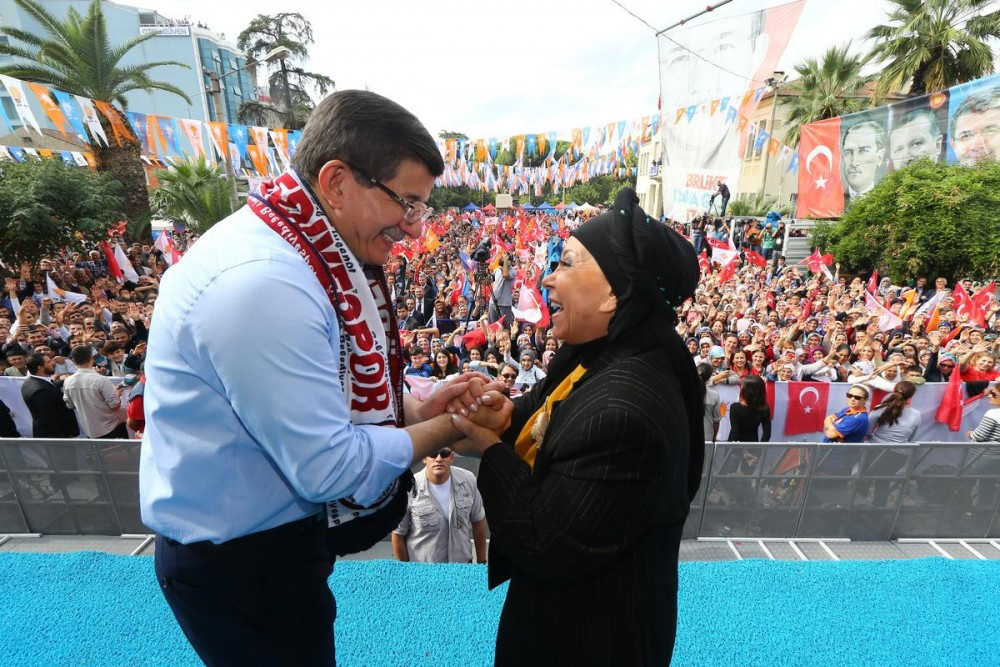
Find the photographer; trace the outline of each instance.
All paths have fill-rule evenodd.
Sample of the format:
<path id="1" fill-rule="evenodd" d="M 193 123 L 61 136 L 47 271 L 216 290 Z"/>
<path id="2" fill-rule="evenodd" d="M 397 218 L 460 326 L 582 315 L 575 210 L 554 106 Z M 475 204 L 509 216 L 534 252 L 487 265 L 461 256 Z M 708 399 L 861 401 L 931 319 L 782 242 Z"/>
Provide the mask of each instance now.
<path id="1" fill-rule="evenodd" d="M 489 317 L 490 324 L 503 318 L 503 323 L 508 324 L 514 321 L 512 306 L 513 273 L 510 265 L 511 258 L 508 252 L 502 252 L 500 256 L 500 264 L 494 272 L 494 278 L 490 300 Z"/>

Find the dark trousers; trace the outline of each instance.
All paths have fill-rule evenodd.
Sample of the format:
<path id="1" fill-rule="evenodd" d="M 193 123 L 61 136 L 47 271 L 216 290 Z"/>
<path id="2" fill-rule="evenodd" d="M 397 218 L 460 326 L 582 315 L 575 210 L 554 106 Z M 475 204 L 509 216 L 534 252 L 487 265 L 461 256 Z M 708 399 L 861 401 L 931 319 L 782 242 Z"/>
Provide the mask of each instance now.
<path id="1" fill-rule="evenodd" d="M 325 544 L 325 526 L 316 516 L 216 545 L 206 541 L 185 545 L 160 535 L 156 536 L 155 565 L 156 575 L 164 595 L 186 637 L 206 665 L 269 665 L 324 666 L 335 665 L 334 623 L 337 605 L 327 582 L 334 566 Z"/>
<path id="2" fill-rule="evenodd" d="M 95 437 L 94 439 L 129 439 L 126 423 L 122 422 L 110 432 L 104 435 Z"/>

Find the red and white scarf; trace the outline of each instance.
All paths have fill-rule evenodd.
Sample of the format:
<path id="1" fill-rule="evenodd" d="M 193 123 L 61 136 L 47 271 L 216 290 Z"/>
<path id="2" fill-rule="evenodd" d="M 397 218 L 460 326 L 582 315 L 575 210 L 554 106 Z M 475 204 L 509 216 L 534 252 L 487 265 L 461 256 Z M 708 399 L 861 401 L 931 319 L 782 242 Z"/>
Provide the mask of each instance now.
<path id="1" fill-rule="evenodd" d="M 290 167 L 283 174 L 262 184 L 258 192 L 248 197 L 247 205 L 267 225 L 298 251 L 324 289 L 338 318 L 340 339 L 340 360 L 339 377 L 348 405 L 352 424 L 360 424 L 403 427 L 403 363 L 395 317 L 388 299 L 388 291 L 382 267 L 362 266 L 338 233 L 306 183 Z M 399 482 L 395 480 L 371 507 L 360 507 L 350 497 L 327 504 L 328 525 L 334 527 L 378 510 L 392 498 Z"/>

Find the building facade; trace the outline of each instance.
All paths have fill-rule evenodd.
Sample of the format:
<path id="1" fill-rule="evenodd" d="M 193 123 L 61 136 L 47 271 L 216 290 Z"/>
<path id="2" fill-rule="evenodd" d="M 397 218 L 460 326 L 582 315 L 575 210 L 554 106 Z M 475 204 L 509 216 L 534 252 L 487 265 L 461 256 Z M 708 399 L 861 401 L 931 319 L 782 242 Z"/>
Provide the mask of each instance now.
<path id="1" fill-rule="evenodd" d="M 222 120 L 229 123 L 237 123 L 237 111 L 242 102 L 257 98 L 252 68 L 240 69 L 248 65 L 245 56 L 225 37 L 190 19 L 170 19 L 155 11 L 106 1 L 102 2 L 110 44 L 116 45 L 140 35 L 151 34 L 156 35 L 128 52 L 119 65 L 123 67 L 157 61 L 175 61 L 183 66 L 165 65 L 149 70 L 153 79 L 173 84 L 187 95 L 191 103 L 170 92 L 157 90 L 147 92 L 139 90 L 126 94 L 129 110 L 153 115 L 207 121 Z M 46 34 L 42 27 L 11 0 L 0 0 L 0 23 L 38 34 Z M 65 17 L 71 7 L 85 15 L 89 2 L 82 0 L 38 0 L 44 9 L 59 18 Z M 217 118 L 211 98 L 206 92 L 210 86 L 210 71 L 220 76 L 223 118 Z M 18 122 L 8 95 L 4 90 L 0 99 L 12 123 Z M 47 121 L 42 114 L 36 114 L 40 122 Z M 0 57 L 0 65 L 12 59 Z"/>
<path id="2" fill-rule="evenodd" d="M 664 211 L 663 200 L 663 190 L 661 170 L 662 164 L 662 138 L 659 132 L 652 136 L 651 141 L 642 144 L 639 149 L 636 184 L 636 191 L 640 201 L 640 206 L 648 215 L 658 218 L 662 216 Z"/>

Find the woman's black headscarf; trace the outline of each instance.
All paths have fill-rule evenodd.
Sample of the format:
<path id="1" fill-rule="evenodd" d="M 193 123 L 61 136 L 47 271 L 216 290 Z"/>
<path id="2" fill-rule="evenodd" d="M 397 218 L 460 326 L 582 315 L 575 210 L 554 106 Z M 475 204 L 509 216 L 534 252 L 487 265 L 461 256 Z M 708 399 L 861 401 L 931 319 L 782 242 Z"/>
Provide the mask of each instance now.
<path id="1" fill-rule="evenodd" d="M 704 386 L 700 381 L 689 351 L 676 331 L 678 316 L 675 309 L 694 296 L 700 275 L 697 257 L 692 245 L 667 226 L 649 217 L 638 205 L 638 197 L 632 188 L 624 188 L 618 194 L 612 209 L 584 223 L 571 234 L 593 255 L 617 297 L 617 309 L 610 322 L 606 345 L 641 328 L 655 332 L 668 355 L 685 401 L 690 441 L 688 492 L 692 499 L 699 487 L 704 456 L 703 405 Z"/>

